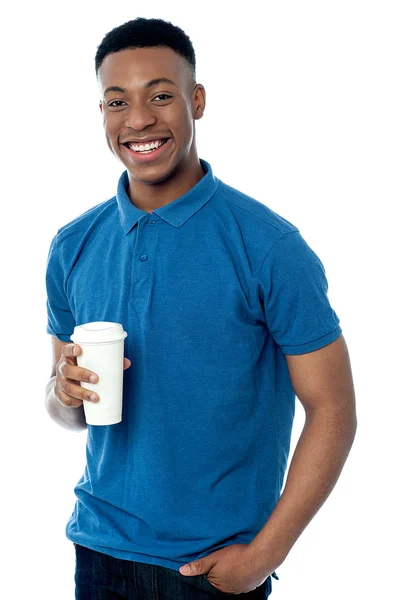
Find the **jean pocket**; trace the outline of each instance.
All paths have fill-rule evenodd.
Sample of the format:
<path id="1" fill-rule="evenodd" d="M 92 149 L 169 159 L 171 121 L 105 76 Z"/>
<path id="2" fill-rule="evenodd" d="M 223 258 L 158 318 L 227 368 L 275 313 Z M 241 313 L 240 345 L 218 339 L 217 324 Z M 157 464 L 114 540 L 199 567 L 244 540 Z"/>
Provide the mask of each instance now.
<path id="1" fill-rule="evenodd" d="M 261 597 L 264 598 L 268 598 L 271 593 L 271 577 L 278 579 L 278 577 L 275 572 L 270 576 L 259 586 L 254 590 L 238 594 L 240 597 L 257 598 Z M 227 592 L 221 591 L 211 584 L 206 575 L 200 575 L 199 577 L 205 585 L 206 589 L 212 592 L 214 595 L 223 597 L 224 596 L 231 596 L 231 594 Z"/>
<path id="2" fill-rule="evenodd" d="M 209 590 L 215 595 L 225 596 L 229 596 L 230 594 L 226 592 L 222 591 L 218 589 L 212 584 L 210 582 L 205 574 L 201 574 L 203 575 L 200 575 L 200 578 L 205 585 L 208 591 Z"/>

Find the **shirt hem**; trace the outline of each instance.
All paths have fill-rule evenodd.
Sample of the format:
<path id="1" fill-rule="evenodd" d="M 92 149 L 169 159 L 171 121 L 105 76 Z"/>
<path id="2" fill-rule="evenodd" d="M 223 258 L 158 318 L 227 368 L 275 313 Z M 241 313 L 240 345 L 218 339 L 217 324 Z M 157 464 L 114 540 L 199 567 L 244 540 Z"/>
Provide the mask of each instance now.
<path id="1" fill-rule="evenodd" d="M 55 337 L 60 341 L 67 342 L 71 342 L 70 335 L 64 334 L 55 333 L 54 331 L 48 328 L 47 331 L 47 333 Z"/>
<path id="2" fill-rule="evenodd" d="M 339 324 L 333 331 L 317 339 L 303 344 L 297 345 L 279 345 L 284 354 L 291 355 L 298 355 L 307 353 L 321 348 L 333 342 L 342 334 L 342 329 Z"/>
<path id="3" fill-rule="evenodd" d="M 178 571 L 180 567 L 187 563 L 187 561 L 180 561 L 182 562 L 175 561 L 161 557 L 153 557 L 133 552 L 123 551 L 103 547 L 91 544 L 84 543 L 77 539 L 76 540 L 68 536 L 66 538 L 75 544 L 80 545 L 100 553 L 102 553 L 117 559 L 132 561 L 169 568 Z"/>

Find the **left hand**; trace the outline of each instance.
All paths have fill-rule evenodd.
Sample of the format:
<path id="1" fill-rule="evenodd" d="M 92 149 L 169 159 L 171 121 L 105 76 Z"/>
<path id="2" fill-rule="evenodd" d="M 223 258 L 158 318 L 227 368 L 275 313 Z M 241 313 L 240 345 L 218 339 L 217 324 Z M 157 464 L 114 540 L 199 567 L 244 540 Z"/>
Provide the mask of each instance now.
<path id="1" fill-rule="evenodd" d="M 231 594 L 247 593 L 259 587 L 274 570 L 274 568 L 267 569 L 264 564 L 262 565 L 247 544 L 233 544 L 224 547 L 206 556 L 186 564 L 191 568 L 189 573 L 182 572 L 184 567 L 180 567 L 179 571 L 183 575 L 191 576 L 206 575 L 208 580 L 214 587 L 220 591 Z"/>

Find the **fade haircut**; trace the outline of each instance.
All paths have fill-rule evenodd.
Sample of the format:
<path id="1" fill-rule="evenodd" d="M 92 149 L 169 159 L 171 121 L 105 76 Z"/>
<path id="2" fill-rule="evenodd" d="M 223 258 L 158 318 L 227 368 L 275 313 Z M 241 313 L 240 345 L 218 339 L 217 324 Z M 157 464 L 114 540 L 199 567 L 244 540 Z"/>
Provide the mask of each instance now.
<path id="1" fill-rule="evenodd" d="M 188 81 L 194 85 L 196 81 L 196 63 L 195 52 L 191 41 L 187 34 L 180 28 L 167 21 L 160 19 L 148 19 L 139 17 L 123 24 L 113 29 L 107 33 L 98 47 L 95 56 L 95 65 L 96 77 L 98 77 L 99 68 L 107 55 L 126 49 L 132 49 L 148 47 L 168 47 L 183 57 Z"/>

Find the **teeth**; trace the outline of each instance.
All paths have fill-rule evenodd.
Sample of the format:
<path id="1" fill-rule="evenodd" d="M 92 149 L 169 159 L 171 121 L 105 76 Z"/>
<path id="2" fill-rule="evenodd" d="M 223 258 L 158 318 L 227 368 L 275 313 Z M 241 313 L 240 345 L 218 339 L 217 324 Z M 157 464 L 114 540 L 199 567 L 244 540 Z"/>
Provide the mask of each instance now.
<path id="1" fill-rule="evenodd" d="M 144 145 L 133 145 L 133 143 L 129 144 L 129 148 L 135 151 L 147 151 L 158 148 L 165 140 L 161 141 L 159 141 L 148 143 Z"/>

